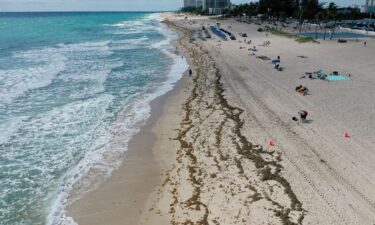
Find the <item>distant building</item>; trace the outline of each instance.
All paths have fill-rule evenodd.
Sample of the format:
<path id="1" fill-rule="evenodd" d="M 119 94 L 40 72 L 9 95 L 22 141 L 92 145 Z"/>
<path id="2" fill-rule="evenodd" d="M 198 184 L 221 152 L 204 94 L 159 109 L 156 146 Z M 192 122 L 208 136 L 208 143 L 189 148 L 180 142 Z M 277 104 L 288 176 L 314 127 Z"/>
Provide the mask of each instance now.
<path id="1" fill-rule="evenodd" d="M 350 14 L 352 12 L 360 13 L 362 9 L 361 10 L 361 6 L 356 4 L 352 4 L 351 6 L 344 8 L 340 8 L 338 12 L 342 14 Z"/>
<path id="2" fill-rule="evenodd" d="M 203 0 L 184 0 L 184 7 L 202 7 L 203 5 Z"/>
<path id="3" fill-rule="evenodd" d="M 361 5 L 360 8 L 360 12 L 362 13 L 366 13 L 366 6 L 365 5 Z"/>
<path id="4" fill-rule="evenodd" d="M 196 0 L 196 6 L 199 7 L 203 7 L 203 0 Z"/>
<path id="5" fill-rule="evenodd" d="M 201 7 L 209 12 L 209 14 L 222 14 L 223 10 L 228 7 L 230 6 L 230 0 L 184 0 L 184 7 Z"/>
<path id="6" fill-rule="evenodd" d="M 230 0 L 203 0 L 203 9 L 209 11 L 209 14 L 222 14 L 223 10 L 228 7 L 230 6 Z"/>
<path id="7" fill-rule="evenodd" d="M 375 13 L 375 4 L 374 6 L 375 0 L 366 0 L 365 8 L 365 12 L 368 13 Z"/>
<path id="8" fill-rule="evenodd" d="M 359 9 L 360 9 L 360 5 L 356 4 L 352 4 L 350 7 L 350 8 Z"/>

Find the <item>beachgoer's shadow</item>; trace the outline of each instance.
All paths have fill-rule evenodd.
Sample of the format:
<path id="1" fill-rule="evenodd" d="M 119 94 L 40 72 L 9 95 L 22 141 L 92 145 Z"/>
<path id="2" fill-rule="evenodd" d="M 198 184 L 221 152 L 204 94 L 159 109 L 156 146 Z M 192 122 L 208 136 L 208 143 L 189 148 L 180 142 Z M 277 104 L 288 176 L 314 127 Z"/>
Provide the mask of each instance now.
<path id="1" fill-rule="evenodd" d="M 313 120 L 311 119 L 307 119 L 302 123 L 307 124 L 309 124 L 313 122 Z"/>

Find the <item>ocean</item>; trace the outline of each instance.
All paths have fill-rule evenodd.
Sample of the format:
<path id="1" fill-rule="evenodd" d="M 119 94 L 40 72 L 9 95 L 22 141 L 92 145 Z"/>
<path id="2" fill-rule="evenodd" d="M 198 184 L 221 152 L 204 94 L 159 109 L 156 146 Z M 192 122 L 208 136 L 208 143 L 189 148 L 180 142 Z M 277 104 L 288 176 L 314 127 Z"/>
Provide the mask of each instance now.
<path id="1" fill-rule="evenodd" d="M 93 188 L 110 175 L 112 171 L 119 167 L 126 153 L 128 143 L 150 116 L 150 102 L 157 97 L 171 90 L 187 68 L 186 62 L 176 54 L 170 41 L 176 38 L 176 34 L 166 28 L 156 13 L 80 13 L 0 13 L 0 225 L 74 224 L 73 220 L 66 215 L 65 208 L 67 204 Z"/>

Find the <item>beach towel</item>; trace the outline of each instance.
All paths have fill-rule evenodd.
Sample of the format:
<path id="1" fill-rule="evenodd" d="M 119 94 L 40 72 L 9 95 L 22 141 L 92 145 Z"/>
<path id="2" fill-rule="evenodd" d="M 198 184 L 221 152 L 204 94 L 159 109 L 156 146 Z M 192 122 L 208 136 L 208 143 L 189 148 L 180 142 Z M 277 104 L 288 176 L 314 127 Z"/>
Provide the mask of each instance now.
<path id="1" fill-rule="evenodd" d="M 337 76 L 327 76 L 325 79 L 329 81 L 341 81 L 350 80 L 349 78 L 339 75 Z"/>

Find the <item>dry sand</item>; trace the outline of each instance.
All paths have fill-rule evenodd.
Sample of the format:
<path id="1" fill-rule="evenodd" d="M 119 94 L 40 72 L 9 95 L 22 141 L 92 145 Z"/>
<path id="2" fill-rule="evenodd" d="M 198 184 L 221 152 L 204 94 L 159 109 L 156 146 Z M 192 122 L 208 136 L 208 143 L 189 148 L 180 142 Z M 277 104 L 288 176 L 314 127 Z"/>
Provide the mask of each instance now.
<path id="1" fill-rule="evenodd" d="M 188 18 L 166 15 L 170 27 L 180 32 L 179 48 L 184 50 L 193 70 L 193 77 L 185 76 L 179 86 L 166 99 L 166 103 L 160 116 L 143 129 L 143 133 L 152 131 L 155 141 L 152 146 L 135 144 L 124 162 L 124 166 L 111 177 L 109 181 L 71 206 L 69 210 L 79 225 L 112 224 L 265 224 L 347 224 L 370 225 L 375 224 L 375 124 L 374 119 L 375 105 L 374 76 L 375 40 L 369 40 L 365 49 L 360 42 L 351 41 L 345 45 L 331 41 L 300 44 L 290 39 L 256 32 L 258 26 L 241 23 L 230 20 L 219 21 L 224 29 L 231 25 L 233 33 L 246 32 L 253 45 L 243 44 L 243 37 L 236 41 L 221 41 L 216 37 L 210 40 L 202 38 L 201 24 L 214 24 L 218 21 L 202 17 Z M 338 71 L 343 74 L 352 74 L 352 81 L 329 82 L 318 80 L 300 79 L 304 72 L 322 69 L 327 72 Z M 281 65 L 286 69 L 282 72 L 274 71 L 272 63 L 255 58 L 262 55 L 273 59 L 281 55 Z M 309 123 L 299 124 L 291 120 L 301 108 L 309 111 Z M 310 88 L 310 95 L 302 96 L 295 92 L 294 87 L 301 84 Z M 136 158 L 145 153 L 142 164 L 131 165 L 128 161 L 133 153 Z M 132 178 L 139 177 L 131 172 L 135 167 L 145 175 L 136 182 L 127 176 L 133 174 Z M 259 49 L 254 57 L 247 49 L 254 45 Z M 270 47 L 259 46 L 266 40 L 272 41 Z M 273 140 L 274 146 L 267 146 L 268 140 Z M 344 138 L 344 132 L 348 132 L 351 138 Z"/>

